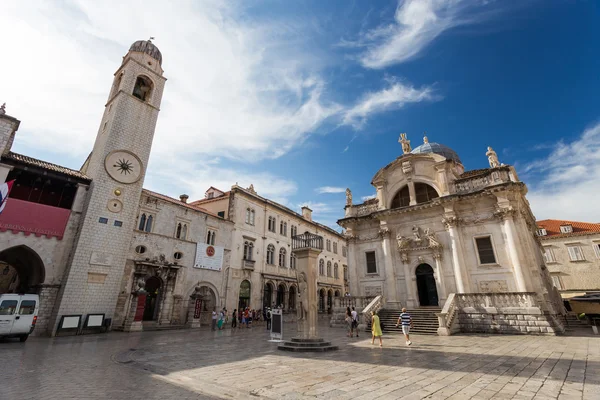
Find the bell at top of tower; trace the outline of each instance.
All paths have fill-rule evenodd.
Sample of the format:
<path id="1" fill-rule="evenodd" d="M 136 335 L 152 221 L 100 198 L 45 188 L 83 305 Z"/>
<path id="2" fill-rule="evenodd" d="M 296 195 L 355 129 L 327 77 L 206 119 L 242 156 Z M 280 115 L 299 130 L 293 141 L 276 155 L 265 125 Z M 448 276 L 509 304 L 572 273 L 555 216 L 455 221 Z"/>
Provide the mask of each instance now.
<path id="1" fill-rule="evenodd" d="M 149 40 L 141 40 L 134 42 L 131 46 L 129 50 L 131 52 L 141 52 L 147 54 L 159 62 L 160 65 L 162 65 L 162 55 L 159 49 Z"/>

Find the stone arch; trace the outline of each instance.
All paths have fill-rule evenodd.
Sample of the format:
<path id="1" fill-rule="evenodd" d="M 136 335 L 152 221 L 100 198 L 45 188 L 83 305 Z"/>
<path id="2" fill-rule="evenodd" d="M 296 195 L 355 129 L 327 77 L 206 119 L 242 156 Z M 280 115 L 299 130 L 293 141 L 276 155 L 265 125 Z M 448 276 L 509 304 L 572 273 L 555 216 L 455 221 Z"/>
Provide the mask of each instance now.
<path id="1" fill-rule="evenodd" d="M 285 296 L 286 298 L 287 288 L 284 282 L 280 282 L 277 286 L 277 290 L 276 305 L 278 307 L 281 305 L 285 305 L 286 301 Z"/>
<path id="2" fill-rule="evenodd" d="M 252 289 L 252 283 L 247 279 L 245 279 L 240 282 L 238 297 L 238 309 L 242 309 L 250 306 Z"/>
<path id="3" fill-rule="evenodd" d="M 1 251 L 0 254 L 0 263 L 5 264 L 0 266 L 0 293 L 7 292 L 32 293 L 38 293 L 39 285 L 44 284 L 46 271 L 44 264 L 39 254 L 28 246 L 24 245 L 17 245 Z M 10 276 L 8 284 L 4 285 L 2 279 L 5 276 Z"/>
<path id="4" fill-rule="evenodd" d="M 275 291 L 275 284 L 270 280 L 266 282 L 265 282 L 263 290 L 264 290 L 263 295 L 263 308 L 266 307 L 271 307 L 273 304 L 273 294 Z"/>
<path id="5" fill-rule="evenodd" d="M 186 291 L 186 299 L 190 299 L 188 298 L 195 292 L 195 288 L 198 287 L 202 288 L 203 287 L 207 287 L 212 290 L 215 296 L 215 304 L 220 304 L 220 297 L 219 292 L 216 286 L 213 284 L 209 282 L 205 281 L 201 281 L 191 285 Z"/>
<path id="6" fill-rule="evenodd" d="M 296 299 L 298 291 L 296 285 L 290 285 L 289 289 L 288 300 L 288 309 L 292 309 L 292 310 L 296 309 Z"/>
<path id="7" fill-rule="evenodd" d="M 133 90 L 132 95 L 142 101 L 147 102 L 149 101 L 152 95 L 153 90 L 155 86 L 153 81 L 147 76 L 142 74 L 137 76 L 135 82 Z"/>
<path id="8" fill-rule="evenodd" d="M 435 277 L 435 269 L 430 265 L 423 262 L 418 265 L 415 269 L 415 273 L 417 289 L 417 295 L 419 299 L 419 306 L 439 306 L 439 297 L 437 287 L 437 281 Z"/>
<path id="9" fill-rule="evenodd" d="M 408 183 L 404 179 L 390 186 L 388 193 L 393 193 L 393 195 L 387 196 L 387 200 L 386 205 L 391 208 L 392 203 L 397 194 L 406 187 L 408 188 Z M 429 186 L 435 190 L 439 198 L 443 192 L 436 182 L 432 180 L 426 180 L 420 179 L 422 180 L 413 180 L 415 186 L 418 184 L 424 184 Z"/>
<path id="10" fill-rule="evenodd" d="M 318 309 L 322 312 L 326 310 L 326 290 L 325 288 L 321 288 L 318 293 L 319 295 Z"/>

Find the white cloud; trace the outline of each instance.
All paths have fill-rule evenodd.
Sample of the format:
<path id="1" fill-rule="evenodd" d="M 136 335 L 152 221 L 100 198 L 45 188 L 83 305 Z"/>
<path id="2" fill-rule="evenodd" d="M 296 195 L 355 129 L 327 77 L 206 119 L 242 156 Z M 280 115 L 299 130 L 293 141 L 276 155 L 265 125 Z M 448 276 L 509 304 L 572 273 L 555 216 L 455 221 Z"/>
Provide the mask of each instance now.
<path id="1" fill-rule="evenodd" d="M 362 196 L 361 199 L 363 202 L 369 200 L 376 198 L 376 194 L 372 194 L 374 195 Z"/>
<path id="2" fill-rule="evenodd" d="M 529 192 L 527 196 L 531 204 L 532 209 L 537 219 L 561 219 L 591 222 L 600 222 L 600 209 L 595 206 L 595 200 L 600 192 L 600 141 L 600 122 L 584 131 L 578 139 L 570 143 L 559 142 L 548 157 L 532 162 L 524 167 L 522 179 L 526 181 L 538 177 L 542 178 L 535 184 L 529 186 Z"/>
<path id="3" fill-rule="evenodd" d="M 393 23 L 380 26 L 367 32 L 358 42 L 344 41 L 340 45 L 344 47 L 366 47 L 365 52 L 360 55 L 359 59 L 362 65 L 367 68 L 379 69 L 410 60 L 419 54 L 428 44 L 445 31 L 456 26 L 472 22 L 474 20 L 465 17 L 464 12 L 477 1 L 452 0 L 400 0 L 396 9 Z"/>
<path id="4" fill-rule="evenodd" d="M 428 86 L 418 89 L 402 83 L 390 78 L 388 80 L 389 86 L 379 91 L 367 93 L 351 108 L 345 112 L 342 121 L 342 125 L 350 125 L 359 130 L 366 122 L 369 116 L 389 110 L 402 108 L 405 104 L 439 100 L 441 96 L 437 95 L 432 87 Z"/>
<path id="5" fill-rule="evenodd" d="M 339 210 L 343 210 L 343 205 L 341 202 L 339 207 L 336 208 L 334 204 L 329 203 L 319 202 L 305 201 L 307 202 L 302 202 L 296 207 L 300 208 L 306 206 L 311 209 L 314 215 L 321 215 L 335 213 Z"/>
<path id="6" fill-rule="evenodd" d="M 341 193 L 344 193 L 346 189 L 341 187 L 324 186 L 322 187 L 316 188 L 315 191 L 319 194 Z"/>

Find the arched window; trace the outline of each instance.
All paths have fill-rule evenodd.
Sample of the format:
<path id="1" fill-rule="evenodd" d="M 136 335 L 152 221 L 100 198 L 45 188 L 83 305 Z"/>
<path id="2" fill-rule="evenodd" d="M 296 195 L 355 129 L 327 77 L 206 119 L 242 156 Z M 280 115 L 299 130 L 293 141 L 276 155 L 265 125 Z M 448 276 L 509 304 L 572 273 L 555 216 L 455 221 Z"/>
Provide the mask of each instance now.
<path id="1" fill-rule="evenodd" d="M 147 218 L 145 213 L 143 213 L 140 217 L 139 225 L 138 229 L 143 232 L 146 224 L 146 218 Z"/>
<path id="2" fill-rule="evenodd" d="M 285 248 L 281 248 L 279 254 L 279 266 L 281 267 L 285 267 L 286 265 L 286 252 Z"/>
<path id="3" fill-rule="evenodd" d="M 176 233 L 176 238 L 180 238 L 181 237 L 182 229 L 182 224 L 180 223 L 177 224 Z"/>
<path id="4" fill-rule="evenodd" d="M 327 264 L 327 276 L 329 277 L 333 276 L 331 274 L 332 270 L 331 272 L 331 267 L 332 265 L 330 261 L 328 261 Z"/>
<path id="5" fill-rule="evenodd" d="M 245 241 L 244 246 L 244 260 L 252 260 L 253 254 L 253 242 L 249 241 Z"/>
<path id="6" fill-rule="evenodd" d="M 331 251 L 331 240 L 327 239 L 326 242 L 326 247 L 327 251 Z"/>
<path id="7" fill-rule="evenodd" d="M 252 208 L 251 213 L 251 223 L 249 224 L 254 225 L 255 223 L 255 212 Z"/>
<path id="8" fill-rule="evenodd" d="M 151 232 L 152 229 L 153 217 L 152 215 L 148 215 L 146 222 L 146 225 L 144 231 L 149 232 Z"/>
<path id="9" fill-rule="evenodd" d="M 133 96 L 143 101 L 147 101 L 150 97 L 150 95 L 152 88 L 152 83 L 150 79 L 144 76 L 138 76 L 133 91 Z"/>
<path id="10" fill-rule="evenodd" d="M 274 255 L 275 249 L 274 245 L 270 244 L 269 244 L 267 248 L 267 264 L 274 264 Z"/>
<path id="11" fill-rule="evenodd" d="M 390 208 L 408 207 L 410 204 L 410 199 L 409 188 L 410 187 L 406 186 L 399 191 L 397 193 L 394 197 Z"/>
<path id="12" fill-rule="evenodd" d="M 323 276 L 325 275 L 324 270 L 325 269 L 324 266 L 324 261 L 322 258 L 319 262 L 319 273 L 322 277 Z"/>
<path id="13" fill-rule="evenodd" d="M 296 269 L 296 254 L 292 253 L 291 252 L 290 261 L 290 268 L 292 269 Z"/>
<path id="14" fill-rule="evenodd" d="M 297 227 L 293 225 L 291 227 L 291 236 L 293 237 L 297 235 Z"/>
<path id="15" fill-rule="evenodd" d="M 435 189 L 429 185 L 422 183 L 415 183 L 415 190 L 416 200 L 418 204 L 427 202 L 431 200 L 439 197 L 439 195 Z"/>
<path id="16" fill-rule="evenodd" d="M 337 279 L 339 278 L 339 268 L 337 263 L 335 263 L 334 266 L 334 278 Z"/>

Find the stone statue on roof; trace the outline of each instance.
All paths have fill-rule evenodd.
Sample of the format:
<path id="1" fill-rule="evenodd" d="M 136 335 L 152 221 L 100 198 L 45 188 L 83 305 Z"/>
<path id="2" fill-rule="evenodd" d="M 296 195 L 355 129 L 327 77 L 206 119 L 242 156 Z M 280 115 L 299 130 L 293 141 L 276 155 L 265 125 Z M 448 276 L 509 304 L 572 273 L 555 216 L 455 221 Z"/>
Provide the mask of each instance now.
<path id="1" fill-rule="evenodd" d="M 348 188 L 347 187 L 345 194 L 346 192 L 346 206 L 352 206 L 352 194 L 350 189 Z"/>
<path id="2" fill-rule="evenodd" d="M 487 150 L 486 155 L 488 158 L 490 168 L 496 168 L 500 166 L 500 163 L 498 159 L 497 154 L 492 148 L 493 147 L 488 147 Z"/>
<path id="3" fill-rule="evenodd" d="M 423 138 L 424 144 L 428 144 L 429 142 L 427 135 L 426 137 L 426 132 L 424 132 L 424 136 Z"/>
<path id="4" fill-rule="evenodd" d="M 399 143 L 401 143 L 403 152 L 403 154 L 407 154 L 411 152 L 410 140 L 407 140 L 407 138 L 406 133 L 401 133 L 400 136 Z"/>

